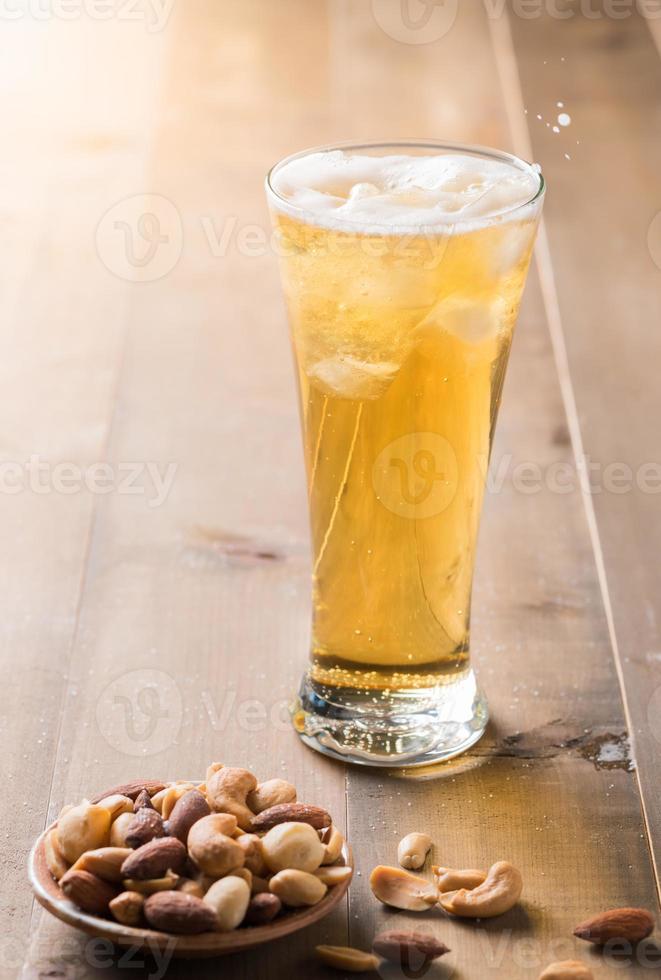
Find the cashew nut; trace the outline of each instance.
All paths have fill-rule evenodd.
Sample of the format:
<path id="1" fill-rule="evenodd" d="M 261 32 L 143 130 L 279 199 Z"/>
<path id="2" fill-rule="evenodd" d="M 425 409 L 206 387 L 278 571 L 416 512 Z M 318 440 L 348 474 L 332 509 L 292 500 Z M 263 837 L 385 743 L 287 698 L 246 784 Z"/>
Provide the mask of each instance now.
<path id="1" fill-rule="evenodd" d="M 422 868 L 433 843 L 431 837 L 424 833 L 414 832 L 405 836 L 400 842 L 398 846 L 398 861 L 402 868 L 416 870 Z"/>
<path id="2" fill-rule="evenodd" d="M 280 804 L 295 802 L 297 798 L 296 788 L 290 783 L 282 779 L 274 778 L 258 785 L 256 789 L 249 793 L 247 797 L 247 803 L 254 814 L 258 814 L 275 805 Z"/>
<path id="3" fill-rule="evenodd" d="M 240 827 L 248 832 L 252 826 L 253 814 L 246 802 L 247 795 L 257 788 L 257 781 L 254 775 L 245 769 L 229 767 L 224 767 L 213 773 L 207 783 L 207 798 L 213 810 L 220 813 L 231 814 L 235 816 Z"/>
<path id="4" fill-rule="evenodd" d="M 72 866 L 74 870 L 82 870 L 87 871 L 108 882 L 117 883 L 122 881 L 121 867 L 124 861 L 132 852 L 129 848 L 119 847 L 104 847 L 84 852 Z"/>
<path id="5" fill-rule="evenodd" d="M 439 901 L 442 907 L 452 915 L 479 918 L 488 918 L 503 914 L 511 909 L 516 903 L 521 895 L 523 884 L 520 872 L 508 862 L 502 861 L 491 866 L 484 882 L 471 890 L 464 888 L 457 891 L 441 894 Z"/>
<path id="6" fill-rule="evenodd" d="M 205 776 L 205 781 L 207 785 L 212 775 L 224 767 L 222 763 L 218 762 L 212 762 L 207 768 Z"/>
<path id="7" fill-rule="evenodd" d="M 455 870 L 437 866 L 432 869 L 435 876 L 437 886 L 440 894 L 461 889 L 471 890 L 483 883 L 487 876 L 487 872 L 482 870 L 470 869 Z"/>
<path id="8" fill-rule="evenodd" d="M 258 835 L 241 833 L 235 840 L 244 851 L 244 859 L 245 867 L 258 876 L 263 877 L 268 874 L 268 868 L 264 858 L 262 840 Z"/>
<path id="9" fill-rule="evenodd" d="M 99 801 L 98 805 L 109 811 L 112 822 L 122 813 L 134 813 L 134 803 L 130 798 L 121 794 L 113 794 Z"/>
<path id="10" fill-rule="evenodd" d="M 57 838 L 57 833 L 56 829 L 52 829 L 45 838 L 44 844 L 46 863 L 51 874 L 55 880 L 59 880 L 66 872 L 69 866 L 61 852 Z"/>
<path id="11" fill-rule="evenodd" d="M 269 830 L 262 840 L 262 850 L 265 862 L 271 871 L 278 872 L 287 869 L 295 869 L 305 872 L 313 872 L 320 866 L 325 854 L 325 848 L 319 839 L 317 832 L 307 823 L 287 822 L 278 825 Z"/>
<path id="12" fill-rule="evenodd" d="M 330 827 L 320 832 L 320 838 L 325 848 L 325 852 L 322 864 L 327 865 L 334 864 L 340 857 L 344 840 L 343 835 L 333 823 Z"/>
<path id="13" fill-rule="evenodd" d="M 580 961 L 573 960 L 557 962 L 550 965 L 540 974 L 539 980 L 594 980 L 594 974 L 587 966 Z"/>
<path id="14" fill-rule="evenodd" d="M 287 906 L 293 908 L 315 905 L 323 898 L 327 891 L 326 885 L 313 875 L 304 871 L 290 868 L 280 871 L 272 877 L 269 883 L 270 892 L 274 894 Z"/>
<path id="15" fill-rule="evenodd" d="M 383 866 L 377 866 L 372 872 L 370 878 L 370 886 L 375 897 L 385 905 L 410 911 L 425 911 L 437 903 L 438 895 L 436 887 L 424 879 L 413 875 L 399 868 Z"/>
<path id="16" fill-rule="evenodd" d="M 225 813 L 215 813 L 202 818 L 191 827 L 188 836 L 188 849 L 190 856 L 201 871 L 215 878 L 220 877 L 244 865 L 244 852 L 240 845 L 228 835 L 233 832 L 236 822 L 235 817 Z"/>
<path id="17" fill-rule="evenodd" d="M 237 928 L 244 919 L 251 897 L 250 888 L 246 881 L 239 877 L 232 875 L 215 881 L 202 900 L 213 909 L 218 919 L 218 929 L 224 932 Z"/>
<path id="18" fill-rule="evenodd" d="M 105 846 L 108 842 L 111 822 L 110 813 L 104 807 L 84 801 L 68 811 L 59 819 L 57 826 L 57 837 L 60 851 L 66 860 L 72 865 L 85 851 Z"/>

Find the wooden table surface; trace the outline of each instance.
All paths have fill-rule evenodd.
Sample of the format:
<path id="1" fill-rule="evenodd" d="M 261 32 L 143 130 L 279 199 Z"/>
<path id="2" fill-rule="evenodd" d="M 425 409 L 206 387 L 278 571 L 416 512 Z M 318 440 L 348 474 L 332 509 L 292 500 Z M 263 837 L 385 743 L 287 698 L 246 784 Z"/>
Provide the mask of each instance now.
<path id="1" fill-rule="evenodd" d="M 319 941 L 368 946 L 377 927 L 433 929 L 453 950 L 430 977 L 534 979 L 548 961 L 581 955 L 600 977 L 645 976 L 661 967 L 656 946 L 634 952 L 629 968 L 596 956 L 571 936 L 576 922 L 607 907 L 638 904 L 658 911 L 656 863 L 661 845 L 661 586 L 659 321 L 661 282 L 661 19 L 648 3 L 647 22 L 633 3 L 497 4 L 467 0 L 430 7 L 396 0 L 183 0 L 105 5 L 3 5 L 0 36 L 4 129 L 0 210 L 2 218 L 0 500 L 3 550 L 0 702 L 3 740 L 0 977 L 122 977 L 128 967 L 35 907 L 25 881 L 29 844 L 62 804 L 129 777 L 198 777 L 211 759 L 253 767 L 259 776 L 287 775 L 309 801 L 325 802 L 354 844 L 358 870 L 347 904 L 322 924 L 265 951 L 220 962 L 169 965 L 167 977 L 324 977 L 311 952 Z M 486 737 L 462 760 L 435 772 L 388 773 L 344 768 L 307 751 L 289 730 L 285 707 L 305 662 L 309 614 L 306 506 L 293 372 L 261 181 L 269 165 L 292 150 L 335 140 L 423 135 L 504 147 L 541 162 L 549 185 L 545 218 L 511 359 L 482 528 L 474 603 L 474 653 L 494 717 Z M 378 906 L 368 888 L 373 865 L 394 862 L 398 837 L 413 829 L 426 829 L 436 839 L 435 862 L 478 867 L 505 857 L 521 868 L 526 882 L 521 908 L 488 924 L 452 922 L 434 912 L 414 920 Z M 575 467 L 587 458 L 595 493 L 580 485 Z M 130 976 L 161 975 L 147 964 Z M 572 125 L 552 129 L 561 110 Z"/>

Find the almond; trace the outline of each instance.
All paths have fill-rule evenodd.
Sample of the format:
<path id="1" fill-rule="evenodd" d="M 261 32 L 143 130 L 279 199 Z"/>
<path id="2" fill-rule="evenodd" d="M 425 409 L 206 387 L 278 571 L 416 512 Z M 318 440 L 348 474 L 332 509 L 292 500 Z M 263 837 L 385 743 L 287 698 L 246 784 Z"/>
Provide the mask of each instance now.
<path id="1" fill-rule="evenodd" d="M 153 809 L 142 808 L 135 815 L 125 834 L 126 845 L 132 848 L 137 848 L 157 837 L 163 837 L 165 833 L 162 817 Z"/>
<path id="2" fill-rule="evenodd" d="M 119 890 L 111 884 L 86 871 L 70 869 L 60 880 L 59 884 L 66 897 L 84 911 L 94 915 L 104 915 L 107 911 L 111 900 L 117 895 Z"/>
<path id="3" fill-rule="evenodd" d="M 139 810 L 144 808 L 149 809 L 155 809 L 151 801 L 151 797 L 146 788 L 143 788 L 137 796 L 133 805 L 133 809 L 136 814 Z"/>
<path id="4" fill-rule="evenodd" d="M 201 818 L 210 814 L 210 808 L 204 796 L 198 790 L 194 789 L 187 792 L 177 800 L 170 814 L 165 826 L 166 833 L 170 836 L 178 838 L 185 845 L 190 828 Z"/>
<path id="5" fill-rule="evenodd" d="M 159 878 L 165 875 L 168 870 L 182 875 L 186 867 L 187 851 L 181 841 L 174 837 L 160 837 L 152 840 L 131 852 L 125 858 L 121 867 L 121 878 L 143 880 Z"/>
<path id="6" fill-rule="evenodd" d="M 281 823 L 290 822 L 306 823 L 318 830 L 328 827 L 333 823 L 327 811 L 321 807 L 300 803 L 283 803 L 270 807 L 253 818 L 252 823 L 252 831 L 259 833 L 269 830 Z"/>
<path id="7" fill-rule="evenodd" d="M 651 934 L 655 925 L 654 919 L 650 912 L 644 909 L 626 907 L 607 911 L 584 922 L 575 928 L 574 935 L 579 938 L 598 945 L 604 945 L 611 940 L 621 940 L 633 943 L 637 943 Z"/>
<path id="8" fill-rule="evenodd" d="M 401 966 L 404 971 L 418 971 L 432 961 L 444 955 L 450 951 L 448 947 L 431 934 L 417 931 L 397 931 L 393 930 L 378 934 L 373 941 L 373 948 L 376 953 L 388 960 Z"/>
<path id="9" fill-rule="evenodd" d="M 153 780 L 136 780 L 116 786 L 96 796 L 92 797 L 91 802 L 96 804 L 108 796 L 120 795 L 128 797 L 134 801 L 144 789 L 152 796 L 165 788 L 166 784 L 162 782 Z"/>
<path id="10" fill-rule="evenodd" d="M 165 891 L 150 895 L 144 902 L 144 914 L 149 924 L 155 929 L 182 935 L 191 935 L 217 930 L 217 920 L 214 910 L 200 898 L 183 892 Z"/>

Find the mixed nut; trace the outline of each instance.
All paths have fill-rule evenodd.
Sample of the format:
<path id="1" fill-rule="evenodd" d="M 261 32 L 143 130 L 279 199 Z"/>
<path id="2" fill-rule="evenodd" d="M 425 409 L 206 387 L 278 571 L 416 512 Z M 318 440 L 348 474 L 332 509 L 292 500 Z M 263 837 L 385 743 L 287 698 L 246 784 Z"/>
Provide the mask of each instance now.
<path id="1" fill-rule="evenodd" d="M 268 924 L 285 910 L 316 905 L 330 889 L 350 878 L 353 870 L 342 863 L 343 837 L 324 808 L 297 802 L 296 787 L 281 778 L 259 783 L 249 770 L 212 763 L 202 784 L 187 782 L 131 784 L 119 788 L 97 802 L 86 801 L 65 808 L 44 841 L 47 866 L 65 894 L 79 909 L 96 916 L 109 916 L 126 926 L 146 926 L 180 936 L 213 931 L 228 932 L 242 925 Z"/>
<path id="2" fill-rule="evenodd" d="M 250 771 L 212 763 L 202 784 L 188 782 L 128 784 L 97 801 L 66 807 L 45 839 L 46 864 L 66 896 L 84 911 L 97 916 L 109 916 L 126 926 L 145 926 L 178 935 L 231 931 L 239 927 L 270 923 L 285 910 L 316 905 L 331 888 L 350 879 L 353 870 L 342 863 L 343 836 L 324 808 L 298 802 L 295 786 L 280 778 L 260 783 Z M 481 919 L 499 916 L 514 908 L 524 887 L 520 872 L 510 862 L 498 861 L 486 870 L 432 866 L 433 881 L 411 872 L 422 870 L 434 842 L 427 834 L 414 832 L 399 841 L 397 867 L 379 865 L 371 872 L 370 885 L 375 897 L 387 906 L 411 912 L 425 912 L 436 906 L 452 917 Z M 393 930 L 376 935 L 370 951 L 338 946 L 317 946 L 318 957 L 327 965 L 346 972 L 372 972 L 386 960 L 416 974 L 450 950 L 431 933 Z M 607 911 L 577 926 L 573 935 L 600 947 L 616 939 L 638 943 L 654 931 L 654 917 L 644 909 L 624 908 Z M 592 980 L 593 972 L 579 960 L 550 963 L 538 980 Z"/>

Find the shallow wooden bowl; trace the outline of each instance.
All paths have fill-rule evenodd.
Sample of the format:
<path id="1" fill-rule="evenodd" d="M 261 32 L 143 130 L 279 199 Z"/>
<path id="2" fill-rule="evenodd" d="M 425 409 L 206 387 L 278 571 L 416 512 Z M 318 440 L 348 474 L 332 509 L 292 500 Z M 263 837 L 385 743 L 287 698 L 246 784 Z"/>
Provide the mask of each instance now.
<path id="1" fill-rule="evenodd" d="M 268 925 L 242 927 L 231 932 L 221 933 L 210 932 L 192 936 L 178 936 L 146 928 L 128 927 L 114 921 L 85 913 L 65 897 L 57 882 L 51 876 L 45 857 L 45 838 L 56 825 L 56 821 L 38 837 L 29 855 L 28 872 L 30 882 L 37 899 L 47 910 L 64 922 L 92 936 L 109 940 L 119 947 L 139 949 L 148 953 L 165 952 L 174 957 L 185 958 L 213 957 L 243 951 L 285 936 L 308 926 L 322 919 L 336 907 L 348 890 L 351 878 L 329 889 L 325 897 L 312 907 L 286 912 Z M 353 868 L 353 857 L 351 848 L 345 841 L 340 862 Z M 97 801 L 127 787 L 116 787 L 92 798 Z M 145 785 L 151 790 L 153 784 L 148 781 L 133 784 L 139 788 Z"/>

